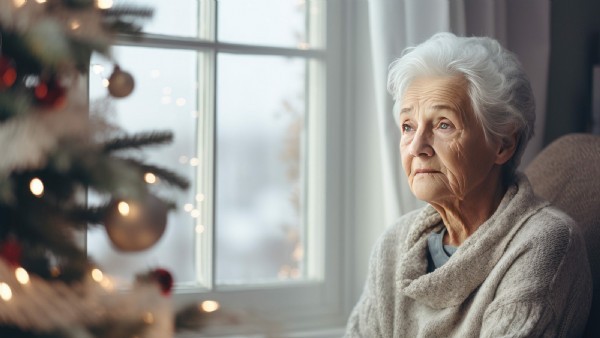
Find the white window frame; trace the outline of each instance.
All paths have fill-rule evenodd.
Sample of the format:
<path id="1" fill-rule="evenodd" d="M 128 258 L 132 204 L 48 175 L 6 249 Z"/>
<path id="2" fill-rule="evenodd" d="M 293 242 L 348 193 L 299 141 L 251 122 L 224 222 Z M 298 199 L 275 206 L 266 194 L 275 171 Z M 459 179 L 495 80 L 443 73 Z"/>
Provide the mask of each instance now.
<path id="1" fill-rule="evenodd" d="M 198 99 L 199 104 L 198 153 L 202 155 L 201 163 L 214 163 L 209 166 L 198 166 L 197 189 L 207 196 L 213 196 L 213 181 L 205 178 L 214 176 L 215 88 L 216 54 L 220 52 L 256 55 L 297 56 L 314 58 L 320 61 L 308 67 L 308 73 L 314 67 L 323 67 L 325 89 L 308 85 L 307 94 L 311 99 L 309 105 L 324 105 L 320 112 L 325 114 L 324 123 L 312 124 L 309 117 L 309 132 L 323 135 L 319 140 L 325 144 L 309 145 L 312 150 L 309 161 L 321 165 L 307 168 L 313 179 L 318 177 L 318 184 L 323 186 L 323 197 L 308 199 L 308 209 L 315 211 L 305 224 L 322 229 L 309 229 L 309 233 L 316 235 L 307 239 L 311 248 L 322 248 L 323 252 L 316 256 L 324 259 L 306 265 L 317 271 L 308 271 L 309 276 L 317 275 L 322 278 L 287 283 L 249 286 L 216 287 L 211 269 L 201 265 L 197 266 L 201 286 L 176 286 L 173 297 L 177 307 L 209 299 L 218 300 L 224 310 L 243 315 L 239 310 L 252 311 L 252 317 L 266 325 L 274 325 L 283 330 L 278 336 L 293 337 L 340 337 L 356 292 L 352 263 L 354 203 L 353 172 L 353 147 L 354 113 L 349 106 L 352 85 L 347 82 L 353 76 L 348 73 L 350 61 L 346 55 L 352 46 L 348 46 L 352 8 L 351 1 L 337 0 L 320 0 L 327 4 L 325 24 L 327 47 L 323 49 L 301 49 L 256 46 L 216 42 L 214 30 L 200 30 L 200 39 L 144 34 L 140 37 L 119 36 L 115 45 L 122 46 L 201 51 L 211 51 L 198 59 L 198 74 L 210 74 L 209 78 L 200 76 Z M 200 204 L 205 229 L 197 254 L 214 257 L 213 206 L 211 197 Z M 209 24 L 200 26 L 216 28 L 216 1 L 199 1 L 201 20 Z M 214 336 L 232 335 L 246 330 L 244 326 L 211 330 Z M 177 337 L 195 337 L 197 333 L 181 333 Z M 310 106 L 306 111 L 315 111 Z"/>

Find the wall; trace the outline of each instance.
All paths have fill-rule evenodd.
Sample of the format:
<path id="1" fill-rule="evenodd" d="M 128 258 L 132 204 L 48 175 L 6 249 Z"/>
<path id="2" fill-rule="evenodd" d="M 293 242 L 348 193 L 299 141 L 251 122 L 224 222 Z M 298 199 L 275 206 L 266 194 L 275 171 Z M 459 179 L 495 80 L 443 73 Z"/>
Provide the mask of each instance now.
<path id="1" fill-rule="evenodd" d="M 555 0 L 551 2 L 551 53 L 548 85 L 546 131 L 544 141 L 547 144 L 564 134 L 575 132 L 584 132 L 590 130 L 591 114 L 591 68 L 593 63 L 599 59 L 598 50 L 600 27 L 600 1 L 592 0 Z"/>

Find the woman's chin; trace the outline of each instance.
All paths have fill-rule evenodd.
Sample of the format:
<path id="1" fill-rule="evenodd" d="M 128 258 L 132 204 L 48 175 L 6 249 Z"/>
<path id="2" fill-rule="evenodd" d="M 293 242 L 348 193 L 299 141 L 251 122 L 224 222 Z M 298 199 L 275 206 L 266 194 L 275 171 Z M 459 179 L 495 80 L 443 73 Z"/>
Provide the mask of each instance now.
<path id="1" fill-rule="evenodd" d="M 428 185 L 429 184 L 413 184 L 411 190 L 415 197 L 420 200 L 430 203 L 441 199 L 448 194 L 445 189 L 440 189 L 440 187 Z"/>

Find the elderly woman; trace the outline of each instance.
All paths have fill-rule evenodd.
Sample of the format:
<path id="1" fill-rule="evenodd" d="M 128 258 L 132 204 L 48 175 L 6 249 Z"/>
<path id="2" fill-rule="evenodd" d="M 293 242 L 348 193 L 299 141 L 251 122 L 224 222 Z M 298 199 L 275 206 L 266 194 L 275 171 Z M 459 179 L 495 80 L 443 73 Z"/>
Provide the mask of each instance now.
<path id="1" fill-rule="evenodd" d="M 572 337 L 581 335 L 587 319 L 591 298 L 591 279 L 584 244 L 572 220 L 567 215 L 534 196 L 527 178 L 515 171 L 532 132 L 535 117 L 533 95 L 527 78 L 515 57 L 490 38 L 462 38 L 443 32 L 410 50 L 390 66 L 388 87 L 395 100 L 394 114 L 401 130 L 400 147 L 402 163 L 411 190 L 416 197 L 428 203 L 424 208 L 404 215 L 383 235 L 375 246 L 364 291 L 348 322 L 346 337 L 436 337 L 517 336 Z"/>

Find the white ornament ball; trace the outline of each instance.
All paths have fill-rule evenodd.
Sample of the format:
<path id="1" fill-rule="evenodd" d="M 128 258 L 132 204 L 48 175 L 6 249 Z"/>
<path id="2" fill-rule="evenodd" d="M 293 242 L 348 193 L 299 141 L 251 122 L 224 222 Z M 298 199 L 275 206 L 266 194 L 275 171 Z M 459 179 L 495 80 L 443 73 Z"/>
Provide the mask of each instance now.
<path id="1" fill-rule="evenodd" d="M 108 80 L 109 81 L 108 90 L 111 96 L 118 98 L 126 97 L 131 94 L 134 89 L 135 84 L 133 76 L 129 73 L 121 70 L 119 66 L 115 66 L 114 70 Z"/>
<path id="2" fill-rule="evenodd" d="M 110 210 L 105 221 L 105 226 L 108 236 L 115 248 L 121 251 L 130 252 L 141 251 L 149 248 L 155 244 L 162 236 L 166 228 L 168 208 L 166 204 L 155 196 L 149 195 L 142 201 L 134 201 L 116 200 L 111 203 Z"/>

